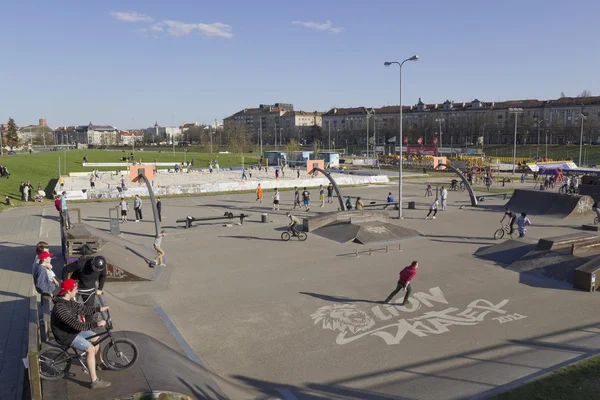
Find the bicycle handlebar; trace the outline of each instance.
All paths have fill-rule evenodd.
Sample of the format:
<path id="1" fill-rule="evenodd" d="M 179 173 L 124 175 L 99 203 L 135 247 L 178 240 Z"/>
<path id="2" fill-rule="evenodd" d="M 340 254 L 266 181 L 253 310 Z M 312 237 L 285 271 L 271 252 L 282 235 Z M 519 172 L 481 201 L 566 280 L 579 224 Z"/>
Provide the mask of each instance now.
<path id="1" fill-rule="evenodd" d="M 112 330 L 113 326 L 112 327 L 112 322 L 109 310 L 106 310 L 107 317 L 103 319 L 106 321 L 106 330 Z M 101 307 L 104 307 L 105 305 L 103 299 L 101 295 L 97 295 Z M 100 312 L 103 316 L 104 318 L 104 312 Z"/>

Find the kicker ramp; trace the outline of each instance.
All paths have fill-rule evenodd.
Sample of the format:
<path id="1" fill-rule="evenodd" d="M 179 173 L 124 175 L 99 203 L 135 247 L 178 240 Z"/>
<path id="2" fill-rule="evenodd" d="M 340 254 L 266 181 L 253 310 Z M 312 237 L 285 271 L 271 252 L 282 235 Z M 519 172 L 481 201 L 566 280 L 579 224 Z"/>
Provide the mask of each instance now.
<path id="1" fill-rule="evenodd" d="M 555 192 L 547 191 L 516 189 L 506 206 L 518 214 L 522 212 L 534 215 L 545 215 L 554 216 L 562 219 L 586 217 L 586 216 L 593 215 L 592 206 L 594 202 L 591 196 L 585 196 L 560 194 Z"/>

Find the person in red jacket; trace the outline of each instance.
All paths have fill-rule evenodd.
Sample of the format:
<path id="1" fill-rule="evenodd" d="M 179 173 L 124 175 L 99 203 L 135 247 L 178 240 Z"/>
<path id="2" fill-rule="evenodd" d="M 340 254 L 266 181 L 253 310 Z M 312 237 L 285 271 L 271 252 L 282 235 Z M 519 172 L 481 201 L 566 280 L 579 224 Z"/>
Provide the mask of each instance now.
<path id="1" fill-rule="evenodd" d="M 399 276 L 399 280 L 396 288 L 387 298 L 384 302 L 384 304 L 389 303 L 396 294 L 404 288 L 406 292 L 403 302 L 398 305 L 402 305 L 401 306 L 408 302 L 409 297 L 412 291 L 412 286 L 411 288 L 410 282 L 416 277 L 418 265 L 418 261 L 413 261 L 410 265 L 406 267 L 400 272 Z"/>

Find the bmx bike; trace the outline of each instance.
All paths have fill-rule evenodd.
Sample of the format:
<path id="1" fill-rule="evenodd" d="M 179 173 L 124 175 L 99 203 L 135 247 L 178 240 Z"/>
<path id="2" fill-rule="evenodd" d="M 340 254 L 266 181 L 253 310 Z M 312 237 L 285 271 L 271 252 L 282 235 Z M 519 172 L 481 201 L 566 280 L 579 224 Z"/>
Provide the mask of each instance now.
<path id="1" fill-rule="evenodd" d="M 495 231 L 494 235 L 494 239 L 502 239 L 504 236 L 506 234 L 510 236 L 512 239 L 512 235 L 511 230 L 510 225 L 502 225 L 502 228 L 499 229 Z"/>
<path id="2" fill-rule="evenodd" d="M 115 371 L 127 369 L 136 363 L 138 356 L 138 349 L 136 344 L 131 340 L 124 338 L 114 338 L 112 333 L 113 327 L 109 311 L 107 311 L 107 318 L 104 332 L 92 336 L 87 339 L 97 338 L 101 339 L 92 345 L 98 345 L 106 340 L 110 341 L 103 348 L 101 354 L 101 360 L 104 366 L 109 369 Z M 49 347 L 41 351 L 38 356 L 40 367 L 40 375 L 43 380 L 58 380 L 64 377 L 68 372 L 73 362 L 79 362 L 83 368 L 85 373 L 89 374 L 88 368 L 84 360 L 86 356 L 85 351 L 81 351 L 68 346 L 63 347 Z M 103 306 L 101 297 L 100 301 Z"/>
<path id="3" fill-rule="evenodd" d="M 565 187 L 565 185 L 564 185 L 559 188 L 559 194 L 575 195 L 578 194 L 578 190 L 570 186 L 569 187 Z"/>
<path id="4" fill-rule="evenodd" d="M 294 234 L 289 227 L 288 227 L 286 231 L 284 231 L 281 235 L 281 239 L 284 241 L 289 241 L 291 237 L 295 237 L 300 241 L 304 241 L 308 238 L 305 232 L 297 231 L 297 234 Z"/>

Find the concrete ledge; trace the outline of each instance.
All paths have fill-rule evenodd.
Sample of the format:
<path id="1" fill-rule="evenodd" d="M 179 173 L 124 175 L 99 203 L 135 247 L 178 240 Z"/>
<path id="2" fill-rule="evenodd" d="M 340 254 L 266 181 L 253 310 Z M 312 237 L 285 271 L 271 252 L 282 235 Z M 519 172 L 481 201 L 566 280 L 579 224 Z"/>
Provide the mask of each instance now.
<path id="1" fill-rule="evenodd" d="M 320 214 L 319 215 L 303 219 L 303 226 L 305 231 L 308 232 L 313 231 L 323 226 L 336 222 L 344 222 L 355 223 L 360 222 L 383 221 L 388 220 L 389 216 L 387 212 L 374 210 L 366 211 L 359 211 L 353 210 L 351 211 L 338 211 Z"/>
<path id="2" fill-rule="evenodd" d="M 570 234 L 547 238 L 540 239 L 536 247 L 536 250 L 543 251 L 555 250 L 570 247 L 574 244 L 595 241 L 600 241 L 600 237 L 596 234 L 592 233 L 576 233 L 574 234 Z"/>
<path id="3" fill-rule="evenodd" d="M 600 229 L 600 225 L 599 225 L 586 224 L 582 225 L 582 230 L 589 231 L 594 231 L 598 232 Z"/>

